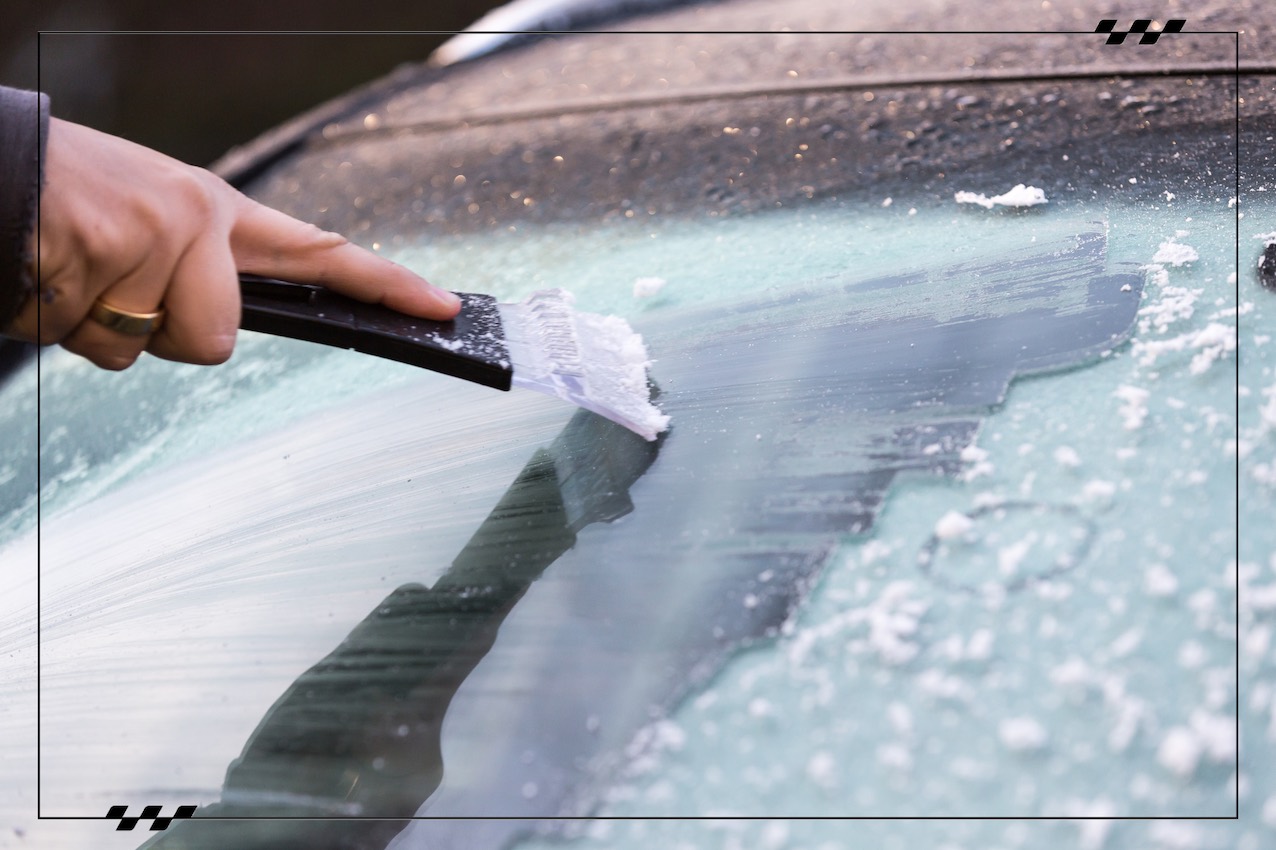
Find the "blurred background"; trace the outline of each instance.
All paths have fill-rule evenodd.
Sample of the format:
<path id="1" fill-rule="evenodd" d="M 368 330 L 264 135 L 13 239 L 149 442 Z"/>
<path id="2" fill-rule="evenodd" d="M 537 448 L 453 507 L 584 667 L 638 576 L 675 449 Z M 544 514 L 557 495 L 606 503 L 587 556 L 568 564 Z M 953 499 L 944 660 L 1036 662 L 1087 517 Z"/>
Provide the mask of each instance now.
<path id="1" fill-rule="evenodd" d="M 163 0 L 6 0 L 0 19 L 0 84 L 44 91 L 51 95 L 54 115 L 134 140 L 193 164 L 206 165 L 231 148 L 328 99 L 384 75 L 403 63 L 423 61 L 449 32 L 462 29 L 503 0 L 380 0 L 376 3 L 323 0 L 223 0 L 214 4 L 186 4 Z"/>

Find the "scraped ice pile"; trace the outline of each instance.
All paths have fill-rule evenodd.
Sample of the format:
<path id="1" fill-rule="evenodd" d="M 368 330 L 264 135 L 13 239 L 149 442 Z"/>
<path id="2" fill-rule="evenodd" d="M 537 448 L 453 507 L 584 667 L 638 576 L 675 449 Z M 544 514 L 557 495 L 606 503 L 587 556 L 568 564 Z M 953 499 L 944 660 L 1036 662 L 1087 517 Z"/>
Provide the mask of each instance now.
<path id="1" fill-rule="evenodd" d="M 976 204 L 988 209 L 998 205 L 1012 207 L 1025 207 L 1048 203 L 1043 189 L 1019 183 L 1005 193 L 990 198 L 983 194 L 966 191 L 957 191 L 954 196 L 956 203 Z"/>
<path id="2" fill-rule="evenodd" d="M 646 369 L 651 363 L 641 336 L 619 317 L 577 312 L 573 309 L 574 297 L 564 289 L 539 290 L 520 303 L 498 305 L 514 370 L 513 385 L 553 395 L 595 412 L 651 440 L 668 427 L 669 418 L 651 403 Z"/>
<path id="3" fill-rule="evenodd" d="M 1189 234 L 1181 229 L 1172 237 L 1161 242 L 1150 263 L 1144 267 L 1161 296 L 1139 309 L 1139 330 L 1142 338 L 1134 340 L 1132 351 L 1140 366 L 1154 366 L 1163 355 L 1174 352 L 1189 351 L 1195 353 L 1188 368 L 1191 375 L 1200 375 L 1237 348 L 1237 329 L 1234 319 L 1240 307 L 1211 314 L 1207 325 L 1162 338 L 1150 338 L 1150 331 L 1163 335 L 1176 324 L 1193 318 L 1197 304 L 1205 289 L 1171 285 L 1168 266 L 1178 268 L 1200 260 L 1198 250 L 1177 240 Z"/>
<path id="4" fill-rule="evenodd" d="M 939 540 L 953 540 L 962 538 L 973 529 L 974 521 L 967 515 L 955 510 L 950 510 L 936 523 L 934 534 Z"/>
<path id="5" fill-rule="evenodd" d="M 641 277 L 634 280 L 633 291 L 634 298 L 649 298 L 657 296 L 667 283 L 665 279 L 658 277 Z"/>
<path id="6" fill-rule="evenodd" d="M 1194 247 L 1178 242 L 1174 239 L 1170 239 L 1161 243 L 1152 260 L 1153 264 L 1168 264 L 1177 267 L 1199 259 L 1199 255 Z"/>

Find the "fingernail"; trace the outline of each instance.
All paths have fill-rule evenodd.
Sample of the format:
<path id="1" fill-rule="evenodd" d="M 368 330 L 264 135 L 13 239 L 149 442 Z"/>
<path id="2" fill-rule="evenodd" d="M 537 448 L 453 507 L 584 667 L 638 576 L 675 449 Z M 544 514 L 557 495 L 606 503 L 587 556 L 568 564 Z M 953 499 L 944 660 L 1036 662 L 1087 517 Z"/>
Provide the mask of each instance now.
<path id="1" fill-rule="evenodd" d="M 461 300 L 456 293 L 443 289 L 435 289 L 435 296 L 439 303 L 449 309 L 458 309 L 461 304 Z"/>

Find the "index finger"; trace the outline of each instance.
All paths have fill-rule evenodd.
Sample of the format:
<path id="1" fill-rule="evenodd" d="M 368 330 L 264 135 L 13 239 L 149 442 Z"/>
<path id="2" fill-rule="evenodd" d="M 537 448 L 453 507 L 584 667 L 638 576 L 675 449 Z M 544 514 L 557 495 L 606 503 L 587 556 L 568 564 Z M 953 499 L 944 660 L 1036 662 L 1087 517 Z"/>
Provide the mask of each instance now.
<path id="1" fill-rule="evenodd" d="M 447 320 L 455 317 L 460 308 L 460 300 L 455 294 L 433 285 L 409 270 L 348 241 L 345 237 L 300 221 L 241 195 L 231 233 L 231 246 L 238 270 L 300 283 L 317 284 L 365 302 L 382 304 L 395 310 L 428 319 Z"/>

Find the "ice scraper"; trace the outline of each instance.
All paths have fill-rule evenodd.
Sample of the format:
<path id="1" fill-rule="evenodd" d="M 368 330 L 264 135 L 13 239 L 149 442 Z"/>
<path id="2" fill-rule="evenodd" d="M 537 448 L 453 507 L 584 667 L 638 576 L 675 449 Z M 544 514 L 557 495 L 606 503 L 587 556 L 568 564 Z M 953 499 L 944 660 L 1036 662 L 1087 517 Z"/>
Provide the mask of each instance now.
<path id="1" fill-rule="evenodd" d="M 562 289 L 540 290 L 519 303 L 500 303 L 490 295 L 461 293 L 462 307 L 458 317 L 445 323 L 410 316 L 379 305 L 364 303 L 323 288 L 241 274 L 242 309 L 241 328 L 344 348 L 416 366 L 502 390 L 517 386 L 550 394 L 592 411 L 653 441 L 669 421 L 652 403 L 647 375 L 648 357 L 642 339 L 623 319 L 575 311 L 571 295 Z"/>

